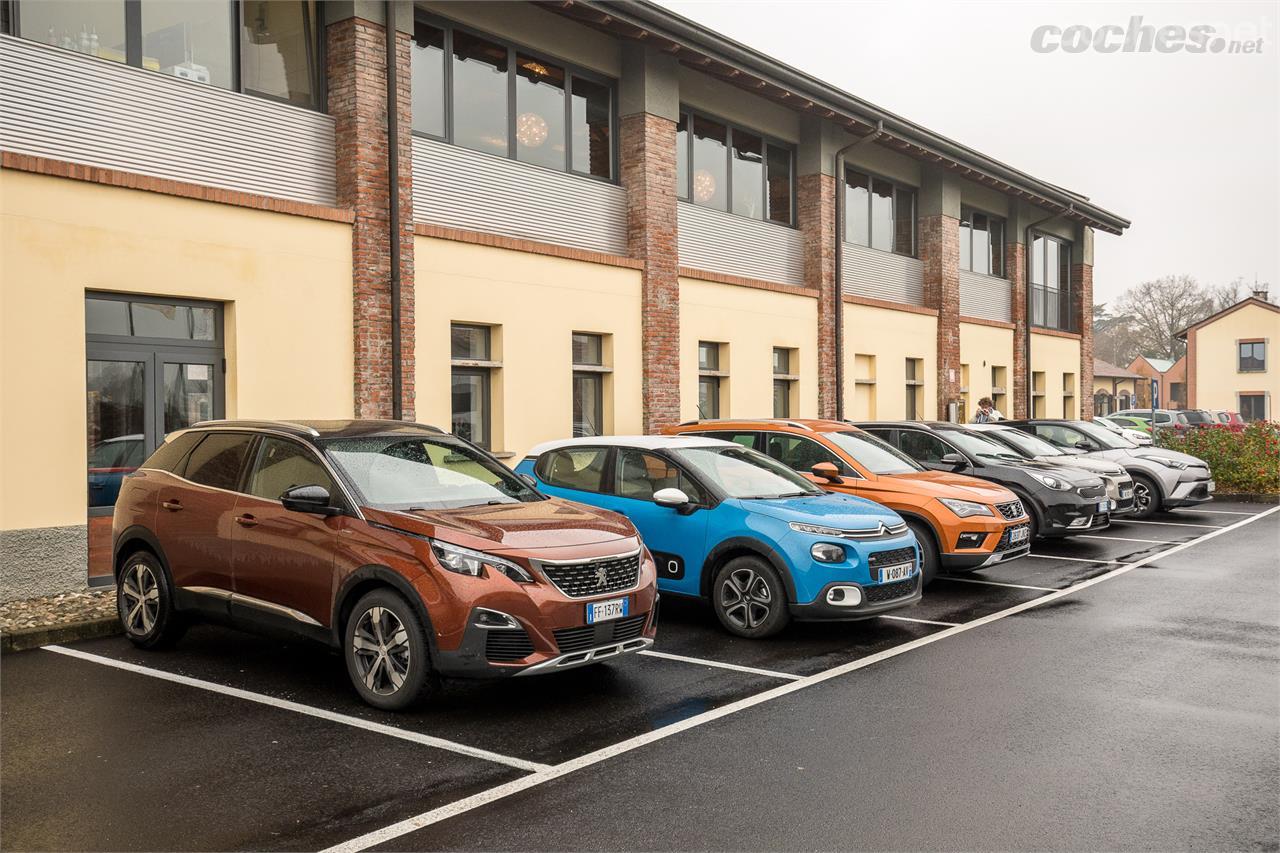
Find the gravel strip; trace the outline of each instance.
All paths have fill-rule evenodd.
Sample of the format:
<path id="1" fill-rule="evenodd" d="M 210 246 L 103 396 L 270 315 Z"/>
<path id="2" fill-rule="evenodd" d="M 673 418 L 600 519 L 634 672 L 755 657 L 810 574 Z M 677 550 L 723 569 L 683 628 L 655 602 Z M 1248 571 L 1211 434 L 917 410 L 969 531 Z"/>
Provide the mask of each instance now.
<path id="1" fill-rule="evenodd" d="M 115 589 L 67 593 L 0 604 L 0 633 L 8 634 L 18 631 L 40 628 L 51 628 L 94 620 L 116 618 Z"/>

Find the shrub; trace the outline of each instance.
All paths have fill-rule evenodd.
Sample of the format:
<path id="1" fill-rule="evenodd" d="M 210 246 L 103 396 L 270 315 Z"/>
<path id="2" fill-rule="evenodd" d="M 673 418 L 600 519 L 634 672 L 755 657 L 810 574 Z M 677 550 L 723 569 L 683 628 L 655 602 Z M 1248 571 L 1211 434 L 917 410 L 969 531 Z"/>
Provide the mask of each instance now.
<path id="1" fill-rule="evenodd" d="M 1280 423 L 1272 421 L 1256 421 L 1248 424 L 1241 432 L 1233 432 L 1224 426 L 1185 430 L 1158 429 L 1155 443 L 1161 447 L 1195 456 L 1208 462 L 1219 492 L 1280 494 Z"/>

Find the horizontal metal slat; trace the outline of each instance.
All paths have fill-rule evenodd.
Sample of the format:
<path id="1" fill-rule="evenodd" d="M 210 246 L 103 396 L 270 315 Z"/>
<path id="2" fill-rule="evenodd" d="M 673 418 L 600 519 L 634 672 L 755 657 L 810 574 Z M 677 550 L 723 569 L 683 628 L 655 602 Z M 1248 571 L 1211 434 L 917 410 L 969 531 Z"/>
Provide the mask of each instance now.
<path id="1" fill-rule="evenodd" d="M 962 316 L 981 318 L 1011 323 L 1011 283 L 1006 279 L 961 270 L 959 275 L 960 297 L 960 312 Z"/>
<path id="2" fill-rule="evenodd" d="M 923 305 L 923 264 L 920 259 L 895 254 L 845 242 L 842 253 L 842 286 L 845 293 L 913 305 Z"/>
<path id="3" fill-rule="evenodd" d="M 804 280 L 803 238 L 797 229 L 775 223 L 751 219 L 703 207 L 687 202 L 680 202 L 677 209 L 679 234 L 678 245 L 680 264 L 712 272 L 789 284 L 802 285 Z"/>

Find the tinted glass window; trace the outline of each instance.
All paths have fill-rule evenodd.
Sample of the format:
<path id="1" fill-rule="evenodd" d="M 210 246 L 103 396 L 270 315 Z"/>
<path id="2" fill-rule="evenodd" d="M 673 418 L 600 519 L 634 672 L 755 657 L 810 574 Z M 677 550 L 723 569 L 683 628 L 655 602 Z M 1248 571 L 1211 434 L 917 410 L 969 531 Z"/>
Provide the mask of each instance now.
<path id="1" fill-rule="evenodd" d="M 242 7 L 243 33 L 240 46 L 242 83 L 244 90 L 265 95 L 302 106 L 314 106 L 318 100 L 319 66 L 316 49 L 318 26 L 316 3 L 312 0 L 304 2 L 270 2 L 266 0 L 246 0 Z"/>
<path id="2" fill-rule="evenodd" d="M 865 246 L 869 245 L 869 200 L 870 176 L 853 170 L 846 170 L 846 200 L 845 214 L 846 218 L 845 239 L 850 242 Z"/>
<path id="3" fill-rule="evenodd" d="M 814 464 L 826 462 L 836 465 L 837 469 L 843 470 L 847 467 L 834 453 L 816 442 L 809 439 L 784 433 L 767 433 L 766 438 L 766 453 L 793 470 L 808 473 Z"/>
<path id="4" fill-rule="evenodd" d="M 295 442 L 288 440 L 268 437 L 263 440 L 247 489 L 249 494 L 269 500 L 278 500 L 287 491 L 295 487 L 315 485 L 324 487 L 332 498 L 337 496 L 338 491 L 332 479 L 313 453 Z"/>
<path id="5" fill-rule="evenodd" d="M 686 114 L 681 114 L 677 129 L 677 194 L 679 198 L 686 199 L 690 198 L 689 179 L 689 126 L 692 118 Z"/>
<path id="6" fill-rule="evenodd" d="M 695 203 L 720 210 L 727 210 L 727 160 L 726 156 L 727 138 L 727 129 L 725 125 L 699 116 L 693 116 L 693 157 L 692 198 Z"/>
<path id="7" fill-rule="evenodd" d="M 603 492 L 608 448 L 567 448 L 547 452 L 540 457 L 535 468 L 538 477 L 547 484 L 558 487 L 591 492 Z"/>
<path id="8" fill-rule="evenodd" d="M 629 448 L 618 451 L 615 487 L 616 493 L 622 497 L 651 500 L 656 492 L 669 488 L 679 489 L 696 502 L 702 502 L 701 493 L 693 482 L 671 462 L 655 454 Z"/>
<path id="9" fill-rule="evenodd" d="M 516 118 L 515 122 L 516 156 L 519 160 L 563 171 L 566 165 L 565 116 L 565 91 L 566 77 L 564 69 L 518 52 L 516 59 Z"/>
<path id="10" fill-rule="evenodd" d="M 575 75 L 572 85 L 571 111 L 572 153 L 572 170 L 603 178 L 610 178 L 612 174 L 611 121 L 611 88 Z"/>
<path id="11" fill-rule="evenodd" d="M 190 453 L 185 474 L 187 479 L 199 484 L 229 490 L 237 490 L 240 472 L 253 437 L 246 434 L 224 433 L 211 433 Z"/>
<path id="12" fill-rule="evenodd" d="M 710 432 L 697 432 L 696 436 L 733 442 L 745 447 L 752 449 L 757 449 L 757 439 L 758 433 L 750 432 L 714 431 Z"/>
<path id="13" fill-rule="evenodd" d="M 933 434 L 914 430 L 902 430 L 899 435 L 900 444 L 902 451 L 912 458 L 923 463 L 940 463 L 943 456 L 954 451 L 951 447 Z"/>
<path id="14" fill-rule="evenodd" d="M 1239 372 L 1264 371 L 1266 367 L 1266 342 L 1259 341 L 1257 342 L 1243 342 L 1239 344 Z"/>
<path id="15" fill-rule="evenodd" d="M 79 2 L 31 2 L 23 4 L 20 16 L 20 35 L 24 38 L 89 55 L 118 62 L 126 62 L 125 3 L 121 0 L 79 0 Z"/>
<path id="16" fill-rule="evenodd" d="M 739 215 L 761 219 L 765 218 L 764 213 L 764 142 L 759 136 L 735 128 L 732 135 L 732 177 L 733 185 L 732 212 Z"/>
<path id="17" fill-rule="evenodd" d="M 705 479 L 717 485 L 730 497 L 748 499 L 822 494 L 821 490 L 782 464 L 764 455 L 744 448 L 722 447 L 705 447 L 701 448 L 683 448 L 671 452 Z"/>
<path id="18" fill-rule="evenodd" d="M 506 157 L 508 153 L 507 121 L 508 117 L 508 49 L 503 46 L 456 29 L 453 33 L 454 144 Z"/>
<path id="19" fill-rule="evenodd" d="M 182 465 L 188 453 L 202 437 L 201 433 L 189 432 L 184 433 L 161 445 L 144 464 L 142 467 L 164 470 L 179 474 L 186 467 Z"/>
<path id="20" fill-rule="evenodd" d="M 141 30 L 144 67 L 155 67 L 163 73 L 224 88 L 232 87 L 233 21 L 225 0 L 144 0 L 141 4 Z"/>
<path id="21" fill-rule="evenodd" d="M 442 137 L 445 132 L 444 109 L 444 84 L 445 76 L 444 53 L 444 32 L 439 28 L 417 21 L 411 55 L 412 81 L 412 122 L 414 130 Z"/>
<path id="22" fill-rule="evenodd" d="M 915 461 L 880 438 L 862 431 L 851 432 L 828 433 L 827 437 L 838 445 L 846 453 L 871 473 L 881 475 L 908 473 L 923 470 Z"/>
<path id="23" fill-rule="evenodd" d="M 770 144 L 767 148 L 767 187 L 768 219 L 785 224 L 791 224 L 792 192 L 791 167 L 792 158 L 790 150 Z"/>

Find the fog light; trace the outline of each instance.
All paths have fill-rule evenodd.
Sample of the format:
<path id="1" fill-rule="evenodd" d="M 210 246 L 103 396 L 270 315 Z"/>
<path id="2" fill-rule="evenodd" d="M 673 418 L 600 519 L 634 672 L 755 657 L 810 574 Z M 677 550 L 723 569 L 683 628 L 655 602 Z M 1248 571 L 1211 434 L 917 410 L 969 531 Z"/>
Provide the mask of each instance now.
<path id="1" fill-rule="evenodd" d="M 985 540 L 987 533 L 983 532 L 967 532 L 959 534 L 957 547 L 962 548 L 979 548 Z"/>
<path id="2" fill-rule="evenodd" d="M 826 602 L 834 606 L 849 607 L 856 606 L 861 603 L 862 599 L 861 589 L 856 586 L 836 586 L 826 592 Z"/>
<path id="3" fill-rule="evenodd" d="M 479 627 L 486 628 L 520 628 L 521 626 L 515 618 L 503 612 L 477 607 L 472 622 Z"/>
<path id="4" fill-rule="evenodd" d="M 1092 521 L 1092 516 L 1083 516 L 1070 522 L 1068 526 L 1070 528 L 1080 528 L 1089 526 Z"/>
<path id="5" fill-rule="evenodd" d="M 843 562 L 845 558 L 845 551 L 842 546 L 830 543 L 815 543 L 811 548 L 811 555 L 816 561 L 827 563 L 834 563 Z"/>

